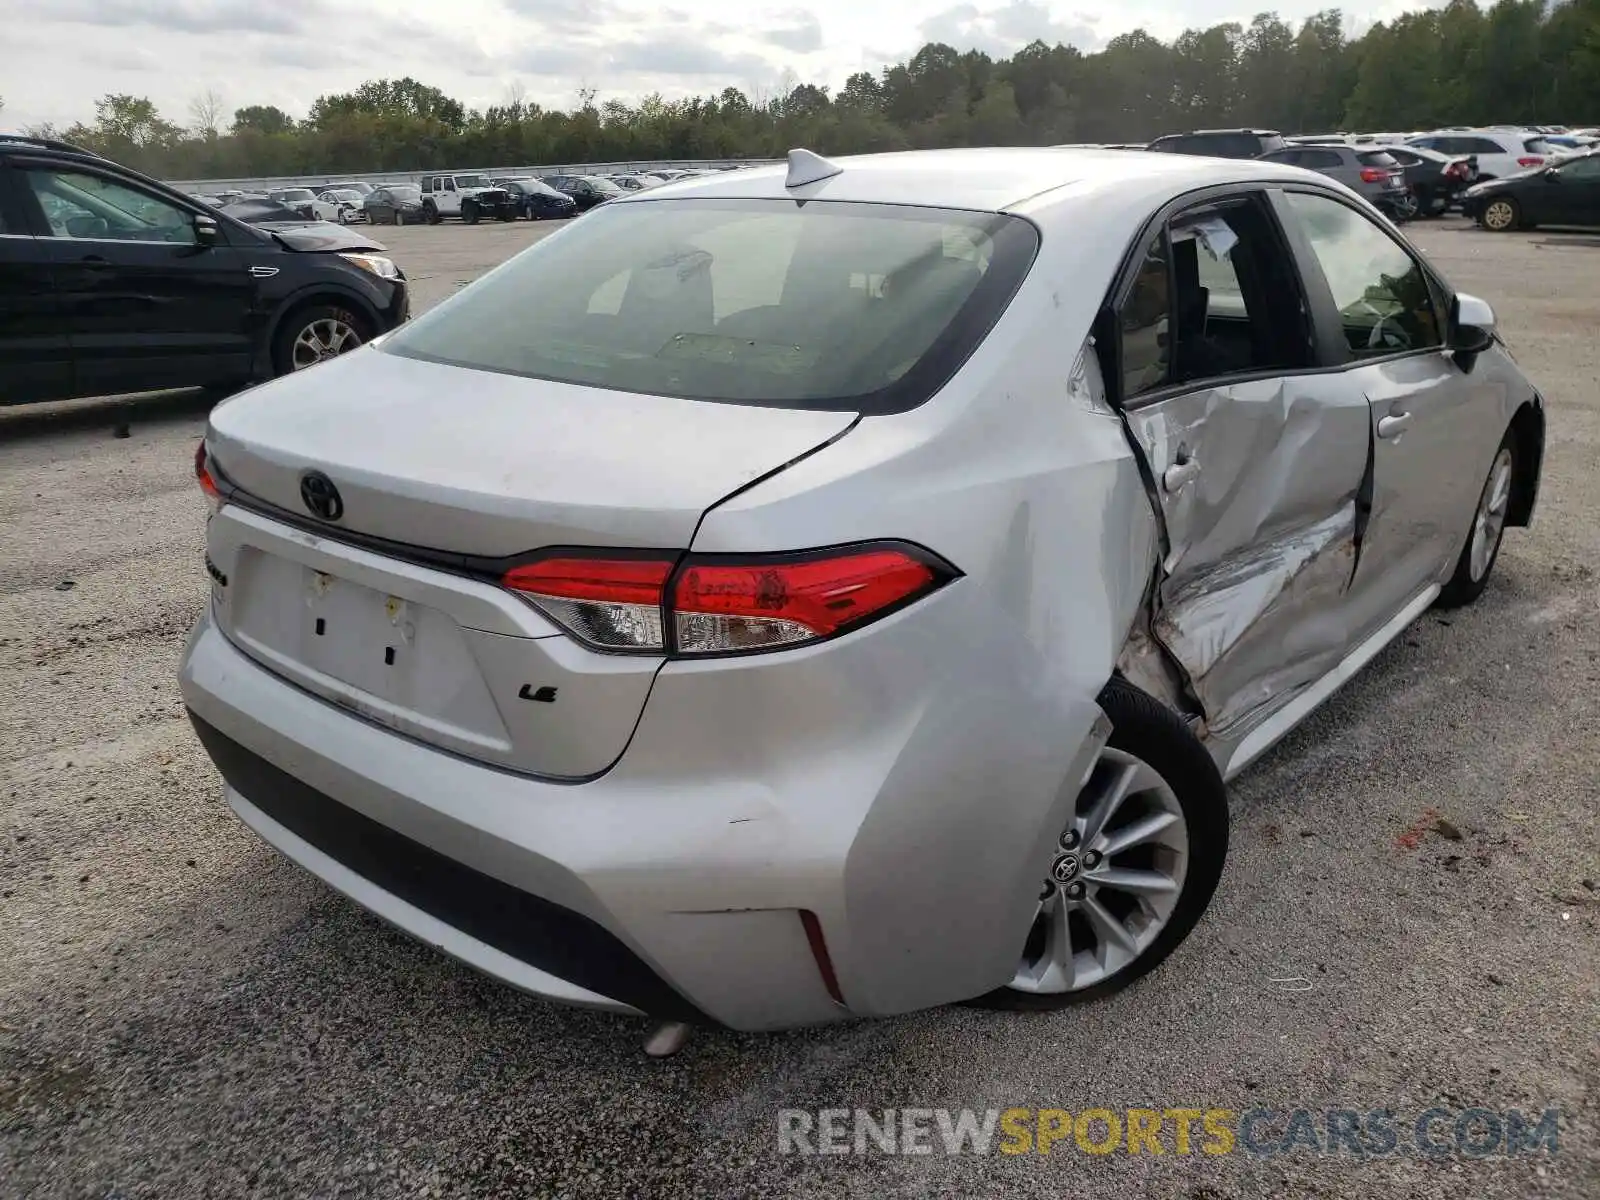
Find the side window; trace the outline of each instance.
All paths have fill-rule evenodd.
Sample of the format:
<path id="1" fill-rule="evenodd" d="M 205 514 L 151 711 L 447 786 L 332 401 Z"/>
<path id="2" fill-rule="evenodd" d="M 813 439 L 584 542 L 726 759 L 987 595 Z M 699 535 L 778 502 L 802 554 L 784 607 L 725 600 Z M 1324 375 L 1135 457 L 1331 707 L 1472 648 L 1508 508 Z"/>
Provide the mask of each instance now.
<path id="1" fill-rule="evenodd" d="M 1326 197 L 1289 191 L 1285 199 L 1300 220 L 1328 284 L 1340 316 L 1349 350 L 1357 357 L 1384 355 L 1441 346 L 1442 341 L 1440 325 L 1425 273 L 1410 254 L 1364 214 Z"/>
<path id="2" fill-rule="evenodd" d="M 1564 181 L 1593 180 L 1600 180 L 1600 156 L 1588 156 L 1569 163 L 1560 168 L 1559 175 Z"/>
<path id="3" fill-rule="evenodd" d="M 1306 152 L 1300 149 L 1285 149 L 1261 156 L 1264 160 L 1287 165 L 1302 165 L 1304 156 Z"/>
<path id="4" fill-rule="evenodd" d="M 457 188 L 454 178 L 444 180 L 444 187 L 447 192 L 457 192 Z"/>
<path id="5" fill-rule="evenodd" d="M 99 176 L 82 172 L 29 169 L 22 172 L 42 209 L 52 237 L 69 239 L 138 241 L 195 244 L 197 240 L 192 218 L 187 211 L 167 201 Z"/>
<path id="6" fill-rule="evenodd" d="M 1157 387 L 1244 374 L 1299 369 L 1310 364 L 1310 343 L 1300 285 L 1272 218 L 1258 199 L 1241 199 L 1191 209 L 1170 220 L 1164 238 L 1151 246 L 1120 312 L 1124 397 L 1132 397 Z"/>
<path id="7" fill-rule="evenodd" d="M 1502 154 L 1506 152 L 1499 144 L 1489 139 L 1480 137 L 1451 139 L 1462 147 L 1456 152 L 1468 154 Z"/>
<path id="8" fill-rule="evenodd" d="M 1336 167 L 1342 164 L 1343 160 L 1337 152 L 1324 150 L 1305 151 L 1305 155 L 1300 164 L 1305 167 L 1318 170 L 1329 167 Z"/>
<path id="9" fill-rule="evenodd" d="M 1123 397 L 1128 400 L 1168 382 L 1171 353 L 1169 332 L 1171 305 L 1170 278 L 1166 240 L 1163 232 L 1150 246 L 1135 275 L 1131 289 L 1122 303 L 1119 313 Z"/>

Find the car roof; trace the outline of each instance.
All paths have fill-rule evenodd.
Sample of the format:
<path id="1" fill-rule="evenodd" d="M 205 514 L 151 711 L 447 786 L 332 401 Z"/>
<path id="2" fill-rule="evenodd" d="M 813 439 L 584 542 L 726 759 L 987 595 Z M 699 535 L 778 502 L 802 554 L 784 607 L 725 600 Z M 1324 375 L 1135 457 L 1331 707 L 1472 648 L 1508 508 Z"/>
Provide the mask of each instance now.
<path id="1" fill-rule="evenodd" d="M 1253 181 L 1305 182 L 1305 173 L 1296 168 L 1254 159 L 1242 160 L 1116 150 L 1039 148 L 987 148 L 914 151 L 843 157 L 832 160 L 839 173 L 792 189 L 785 186 L 786 166 L 767 166 L 689 177 L 615 201 L 620 204 L 652 203 L 676 197 L 735 198 L 797 198 L 988 211 L 1034 211 L 1060 201 L 1089 196 L 1112 204 L 1144 202 L 1212 185 Z"/>

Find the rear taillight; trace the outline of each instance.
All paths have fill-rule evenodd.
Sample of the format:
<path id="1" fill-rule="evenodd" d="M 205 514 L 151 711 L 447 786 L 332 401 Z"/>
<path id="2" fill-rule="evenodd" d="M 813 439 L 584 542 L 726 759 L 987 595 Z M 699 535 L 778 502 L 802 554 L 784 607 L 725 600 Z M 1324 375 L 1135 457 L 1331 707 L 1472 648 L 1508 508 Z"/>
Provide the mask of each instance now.
<path id="1" fill-rule="evenodd" d="M 194 458 L 194 471 L 201 490 L 205 494 L 212 513 L 218 511 L 222 504 L 222 495 L 209 466 L 208 455 L 205 443 L 203 439 L 197 446 Z"/>
<path id="2" fill-rule="evenodd" d="M 688 555 L 682 561 L 649 554 L 629 558 L 602 551 L 545 558 L 509 571 L 502 581 L 585 644 L 607 651 L 654 653 L 685 657 L 773 650 L 821 640 L 867 624 L 934 591 L 958 574 L 936 557 L 909 545 L 877 543 L 826 551 L 768 556 Z"/>
<path id="3" fill-rule="evenodd" d="M 1376 183 L 1381 182 L 1388 178 L 1391 173 L 1383 169 L 1372 167 L 1366 167 L 1361 170 L 1360 175 L 1361 180 L 1366 183 Z"/>
<path id="4" fill-rule="evenodd" d="M 1542 165 L 1545 161 L 1544 157 L 1535 155 L 1528 155 L 1517 158 L 1517 162 L 1520 168 L 1530 168 Z"/>
<path id="5" fill-rule="evenodd" d="M 624 651 L 665 651 L 662 605 L 664 590 L 676 559 L 661 557 L 615 558 L 582 555 L 548 558 L 512 569 L 503 577 L 503 585 L 519 593 L 580 640 L 601 649 Z"/>

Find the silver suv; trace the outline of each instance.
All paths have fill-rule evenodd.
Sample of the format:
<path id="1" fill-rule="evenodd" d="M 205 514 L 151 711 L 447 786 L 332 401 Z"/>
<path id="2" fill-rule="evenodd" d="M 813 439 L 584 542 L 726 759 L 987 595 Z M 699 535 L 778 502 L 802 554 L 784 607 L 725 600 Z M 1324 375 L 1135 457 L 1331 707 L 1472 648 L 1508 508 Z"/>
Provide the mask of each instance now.
<path id="1" fill-rule="evenodd" d="M 1380 208 L 1394 215 L 1405 217 L 1415 215 L 1416 205 L 1406 186 L 1404 166 L 1391 154 L 1383 149 L 1368 149 L 1338 144 L 1293 145 L 1261 156 L 1262 160 L 1311 170 L 1339 181 Z"/>

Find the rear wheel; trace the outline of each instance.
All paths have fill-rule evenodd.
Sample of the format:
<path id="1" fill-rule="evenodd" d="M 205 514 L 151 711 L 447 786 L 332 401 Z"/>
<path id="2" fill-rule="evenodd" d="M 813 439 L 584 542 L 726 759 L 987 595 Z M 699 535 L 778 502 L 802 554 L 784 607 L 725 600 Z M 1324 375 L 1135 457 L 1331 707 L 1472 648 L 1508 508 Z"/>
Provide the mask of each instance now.
<path id="1" fill-rule="evenodd" d="M 396 208 L 392 214 L 392 223 L 398 226 L 405 224 L 405 218 L 403 210 Z"/>
<path id="2" fill-rule="evenodd" d="M 1099 699 L 1114 729 L 1082 790 L 1040 889 L 1038 909 L 1012 982 L 974 1001 L 982 1007 L 1047 1011 L 1090 1001 L 1118 991 L 1157 966 L 1185 939 L 1205 910 L 1219 880 L 1227 850 L 1228 818 L 1225 783 L 1209 754 L 1176 713 L 1120 679 L 1112 679 Z"/>
<path id="3" fill-rule="evenodd" d="M 1506 232 L 1515 230 L 1521 223 L 1520 207 L 1514 199 L 1508 196 L 1499 196 L 1492 199 L 1485 205 L 1480 218 L 1480 223 L 1484 228 L 1494 232 Z"/>
<path id="4" fill-rule="evenodd" d="M 1473 602 L 1483 593 L 1498 557 L 1515 480 L 1516 460 L 1513 434 L 1509 429 L 1498 449 L 1483 487 L 1468 535 L 1452 576 L 1441 591 L 1435 603 L 1444 608 L 1460 607 Z"/>
<path id="5" fill-rule="evenodd" d="M 356 349 L 370 338 L 367 322 L 358 314 L 342 306 L 313 304 L 290 313 L 283 321 L 274 340 L 273 361 L 276 373 L 282 375 L 306 369 L 326 360 Z"/>

